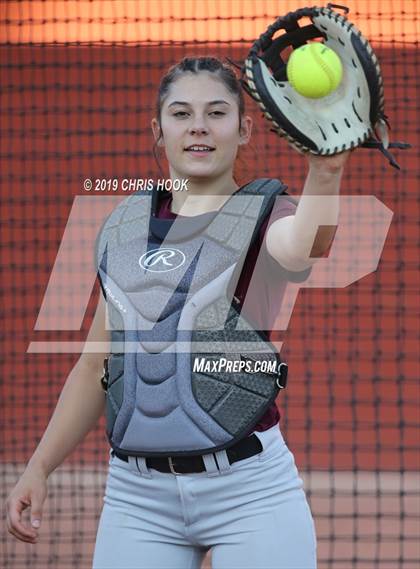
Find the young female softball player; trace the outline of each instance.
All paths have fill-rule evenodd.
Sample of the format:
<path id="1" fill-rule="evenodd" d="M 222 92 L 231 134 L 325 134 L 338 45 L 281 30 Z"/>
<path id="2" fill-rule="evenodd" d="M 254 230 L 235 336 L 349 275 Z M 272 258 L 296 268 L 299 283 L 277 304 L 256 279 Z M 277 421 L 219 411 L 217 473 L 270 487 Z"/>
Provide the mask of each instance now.
<path id="1" fill-rule="evenodd" d="M 316 541 L 313 521 L 293 457 L 279 432 L 277 407 L 272 399 L 263 414 L 248 409 L 257 394 L 240 390 L 240 371 L 233 381 L 238 397 L 228 404 L 225 375 L 209 372 L 196 376 L 180 356 L 176 364 L 164 347 L 172 343 L 180 316 L 186 319 L 187 305 L 179 307 L 179 288 L 171 301 L 157 306 L 160 280 L 176 273 L 176 254 L 188 261 L 181 274 L 191 287 L 194 278 L 205 280 L 206 293 L 220 299 L 220 276 L 217 269 L 230 255 L 238 261 L 240 250 L 222 234 L 231 235 L 229 223 L 218 223 L 220 214 L 244 221 L 232 196 L 264 195 L 265 214 L 255 213 L 257 233 L 252 239 L 234 293 L 235 302 L 244 304 L 245 295 L 253 297 L 244 316 L 260 330 L 275 316 L 287 280 L 304 281 L 311 269 L 310 251 L 318 257 L 330 246 L 332 235 L 328 228 L 316 232 L 322 211 L 312 199 L 310 208 L 305 203 L 305 196 L 337 195 L 347 153 L 326 157 L 308 155 L 309 169 L 298 209 L 289 199 L 269 201 L 283 189 L 277 182 L 253 181 L 239 188 L 233 173 L 239 146 L 249 143 L 252 119 L 245 115 L 242 88 L 231 68 L 212 57 L 184 58 L 162 78 L 152 128 L 157 145 L 165 150 L 171 180 L 188 179 L 188 192 L 155 192 L 151 208 L 145 216 L 144 201 L 130 198 L 115 224 L 128 231 L 127 218 L 133 231 L 150 226 L 153 235 L 144 256 L 129 241 L 107 249 L 107 259 L 99 272 L 110 315 L 118 307 L 128 322 L 153 320 L 160 335 L 145 337 L 165 346 L 159 350 L 137 351 L 133 359 L 114 350 L 108 365 L 107 425 L 112 448 L 102 514 L 99 525 L 93 562 L 94 569 L 198 569 L 207 551 L 211 549 L 213 569 L 313 569 L 316 565 Z M 65 459 L 96 423 L 103 412 L 106 398 L 100 381 L 104 354 L 83 353 L 67 380 L 47 430 L 20 480 L 9 496 L 7 505 L 8 529 L 17 539 L 36 544 L 49 475 Z M 87 341 L 112 342 L 122 332 L 106 330 L 106 300 L 101 296 Z M 158 249 L 177 219 L 181 230 L 190 229 L 176 245 Z M 202 227 L 199 250 L 189 250 L 196 226 Z M 21 514 L 26 507 L 31 507 L 31 528 L 22 523 Z M 197 292 L 188 308 L 207 302 Z M 135 293 L 131 297 L 119 295 L 124 286 Z M 131 338 L 139 343 L 140 336 L 131 329 Z M 196 262 L 202 247 L 207 252 Z M 225 437 L 229 431 L 243 436 Z"/>

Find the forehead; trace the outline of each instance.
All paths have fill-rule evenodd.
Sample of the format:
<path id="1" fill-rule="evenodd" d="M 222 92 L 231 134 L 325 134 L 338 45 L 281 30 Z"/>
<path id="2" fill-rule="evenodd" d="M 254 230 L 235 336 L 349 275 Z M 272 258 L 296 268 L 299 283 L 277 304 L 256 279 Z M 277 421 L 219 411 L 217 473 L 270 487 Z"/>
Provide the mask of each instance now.
<path id="1" fill-rule="evenodd" d="M 236 101 L 235 97 L 224 84 L 218 75 L 204 71 L 196 73 L 186 72 L 179 76 L 170 86 L 168 94 L 164 102 L 166 106 L 170 104 L 174 101 L 184 101 L 191 104 L 199 103 L 204 104 L 213 100 L 219 99 L 223 99 L 231 103 Z"/>

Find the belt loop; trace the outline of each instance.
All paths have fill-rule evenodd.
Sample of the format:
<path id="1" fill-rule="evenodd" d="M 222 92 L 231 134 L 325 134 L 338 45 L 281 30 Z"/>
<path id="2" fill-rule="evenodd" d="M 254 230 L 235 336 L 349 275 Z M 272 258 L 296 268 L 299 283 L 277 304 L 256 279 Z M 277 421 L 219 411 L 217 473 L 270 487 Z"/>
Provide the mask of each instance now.
<path id="1" fill-rule="evenodd" d="M 135 463 L 136 463 L 137 469 L 143 477 L 151 479 L 152 478 L 153 478 L 152 474 L 148 468 L 146 462 L 146 458 L 144 457 L 134 457 Z"/>
<path id="2" fill-rule="evenodd" d="M 221 474 L 222 474 L 231 470 L 231 466 L 225 449 L 221 450 L 214 452 Z"/>
<path id="3" fill-rule="evenodd" d="M 202 455 L 202 458 L 207 472 L 207 476 L 210 477 L 214 477 L 220 475 L 213 453 L 210 454 L 206 454 Z"/>
<path id="4" fill-rule="evenodd" d="M 150 479 L 153 477 L 152 474 L 147 466 L 146 459 L 145 457 L 136 457 L 136 461 L 137 467 L 142 476 L 143 476 Z"/>

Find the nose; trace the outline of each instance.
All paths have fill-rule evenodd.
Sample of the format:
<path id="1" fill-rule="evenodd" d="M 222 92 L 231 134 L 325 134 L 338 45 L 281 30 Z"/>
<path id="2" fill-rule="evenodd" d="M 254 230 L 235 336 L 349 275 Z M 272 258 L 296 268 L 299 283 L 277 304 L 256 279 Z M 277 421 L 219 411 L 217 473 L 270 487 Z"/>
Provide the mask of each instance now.
<path id="1" fill-rule="evenodd" d="M 192 134 L 206 134 L 208 133 L 208 129 L 202 118 L 198 116 L 196 116 L 191 124 L 189 128 L 189 133 Z"/>

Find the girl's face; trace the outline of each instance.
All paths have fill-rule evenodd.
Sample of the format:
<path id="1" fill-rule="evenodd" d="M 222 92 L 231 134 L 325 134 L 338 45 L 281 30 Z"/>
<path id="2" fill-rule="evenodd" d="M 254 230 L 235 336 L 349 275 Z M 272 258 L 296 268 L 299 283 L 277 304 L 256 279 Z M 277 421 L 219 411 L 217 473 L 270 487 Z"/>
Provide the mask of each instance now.
<path id="1" fill-rule="evenodd" d="M 186 72 L 172 83 L 161 109 L 161 126 L 162 136 L 159 140 L 160 129 L 156 117 L 152 121 L 152 128 L 158 144 L 164 147 L 170 167 L 171 176 L 175 178 L 203 179 L 216 178 L 232 171 L 239 145 L 246 144 L 250 138 L 252 123 L 251 117 L 242 117 L 240 130 L 238 104 L 237 99 L 213 73 L 203 71 L 197 74 Z"/>

